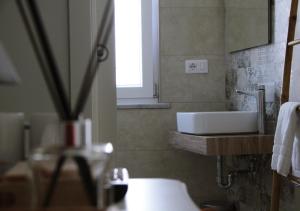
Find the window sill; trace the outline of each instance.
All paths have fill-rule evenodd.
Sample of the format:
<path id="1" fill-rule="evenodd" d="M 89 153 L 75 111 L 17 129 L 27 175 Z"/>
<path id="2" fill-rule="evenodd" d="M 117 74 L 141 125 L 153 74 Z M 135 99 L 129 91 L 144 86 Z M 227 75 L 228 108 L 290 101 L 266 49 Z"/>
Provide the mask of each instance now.
<path id="1" fill-rule="evenodd" d="M 170 109 L 171 105 L 170 103 L 159 103 L 157 99 L 118 99 L 117 102 L 117 108 L 118 110 L 129 109 Z"/>

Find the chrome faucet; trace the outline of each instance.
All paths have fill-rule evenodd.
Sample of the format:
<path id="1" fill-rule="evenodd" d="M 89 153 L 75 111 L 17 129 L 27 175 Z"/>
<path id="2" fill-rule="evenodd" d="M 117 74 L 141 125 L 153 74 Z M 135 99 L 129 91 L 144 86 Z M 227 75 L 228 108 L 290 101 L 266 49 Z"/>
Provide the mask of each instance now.
<path id="1" fill-rule="evenodd" d="M 258 129 L 259 134 L 265 134 L 265 96 L 265 86 L 263 85 L 258 85 L 255 92 L 251 92 L 239 90 L 236 90 L 236 93 L 241 94 L 252 96 L 255 96 L 256 98 L 257 109 L 258 115 L 257 117 Z"/>

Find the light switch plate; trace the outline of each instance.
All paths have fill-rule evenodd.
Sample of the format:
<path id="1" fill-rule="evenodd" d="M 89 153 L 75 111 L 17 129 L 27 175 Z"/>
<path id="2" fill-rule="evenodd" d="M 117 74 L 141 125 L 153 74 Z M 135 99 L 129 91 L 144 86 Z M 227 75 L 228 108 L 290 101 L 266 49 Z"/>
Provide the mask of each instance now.
<path id="1" fill-rule="evenodd" d="M 185 63 L 185 73 L 189 74 L 200 73 L 208 73 L 208 61 L 207 59 L 203 59 L 201 60 L 186 60 Z"/>

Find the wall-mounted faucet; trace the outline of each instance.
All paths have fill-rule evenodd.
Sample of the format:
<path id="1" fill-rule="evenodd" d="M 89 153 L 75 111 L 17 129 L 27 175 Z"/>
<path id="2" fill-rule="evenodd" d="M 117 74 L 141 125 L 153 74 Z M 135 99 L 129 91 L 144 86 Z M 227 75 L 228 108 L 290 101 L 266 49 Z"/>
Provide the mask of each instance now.
<path id="1" fill-rule="evenodd" d="M 255 92 L 251 92 L 240 90 L 236 90 L 236 93 L 241 94 L 252 96 L 255 96 L 256 98 L 257 109 L 258 115 L 257 121 L 258 125 L 258 130 L 259 134 L 265 134 L 265 86 L 263 85 L 258 85 L 256 88 Z"/>

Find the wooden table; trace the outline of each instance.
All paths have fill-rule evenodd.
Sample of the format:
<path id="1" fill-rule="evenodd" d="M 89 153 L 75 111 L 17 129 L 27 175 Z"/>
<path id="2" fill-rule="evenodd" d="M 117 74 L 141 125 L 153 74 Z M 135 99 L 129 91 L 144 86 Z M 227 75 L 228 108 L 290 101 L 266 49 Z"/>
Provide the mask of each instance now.
<path id="1" fill-rule="evenodd" d="M 191 199 L 189 195 L 185 184 L 177 180 L 165 179 L 130 179 L 128 191 L 124 200 L 117 204 L 110 206 L 106 211 L 200 211 Z M 24 163 L 20 163 L 5 175 L 0 182 L 0 192 L 10 192 L 15 194 L 16 202 L 15 207 L 0 209 L 2 211 L 72 211 L 95 211 L 95 209 L 88 207 L 88 203 L 83 189 L 80 185 L 80 180 L 75 177 L 70 180 L 66 179 L 61 181 L 59 185 L 63 185 L 62 191 L 57 191 L 53 201 L 55 207 L 48 209 L 30 209 L 24 207 L 29 207 L 30 203 L 26 200 L 30 200 L 29 184 L 26 175 L 28 169 Z M 63 204 L 63 207 L 58 207 L 57 204 Z"/>
<path id="2" fill-rule="evenodd" d="M 0 211 L 100 211 L 102 210 L 93 209 L 95 208 L 83 207 L 55 207 L 57 208 L 42 209 L 44 208 L 37 209 L 21 208 L 3 208 L 1 209 L 0 207 Z"/>

